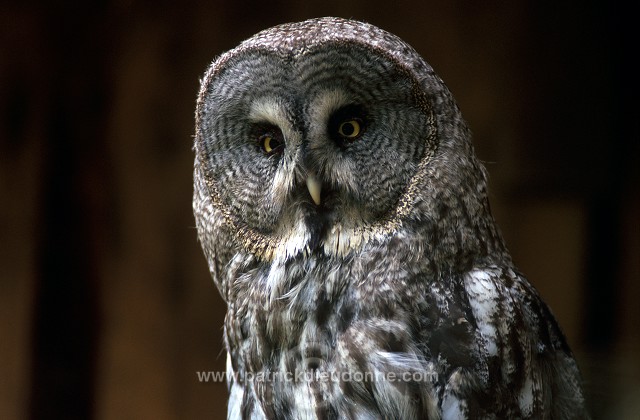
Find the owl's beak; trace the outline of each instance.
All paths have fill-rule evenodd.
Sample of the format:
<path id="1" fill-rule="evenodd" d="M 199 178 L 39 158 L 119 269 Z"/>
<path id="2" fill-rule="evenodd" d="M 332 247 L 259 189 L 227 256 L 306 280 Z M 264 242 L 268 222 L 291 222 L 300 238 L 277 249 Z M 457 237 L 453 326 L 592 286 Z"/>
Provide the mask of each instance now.
<path id="1" fill-rule="evenodd" d="M 310 194 L 313 200 L 316 205 L 320 205 L 321 201 L 321 189 L 322 187 L 321 182 L 316 179 L 313 175 L 309 174 L 306 180 L 306 184 Z"/>

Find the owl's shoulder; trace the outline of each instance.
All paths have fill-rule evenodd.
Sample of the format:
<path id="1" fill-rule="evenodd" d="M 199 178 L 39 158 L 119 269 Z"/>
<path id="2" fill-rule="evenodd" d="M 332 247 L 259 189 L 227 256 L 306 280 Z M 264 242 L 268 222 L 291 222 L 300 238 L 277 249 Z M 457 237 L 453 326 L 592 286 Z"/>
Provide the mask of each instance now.
<path id="1" fill-rule="evenodd" d="M 440 311 L 440 326 L 431 333 L 431 356 L 445 362 L 440 364 L 441 401 L 444 419 L 450 414 L 454 416 L 468 411 L 494 413 L 510 417 L 534 417 L 565 412 L 562 404 L 568 404 L 577 409 L 583 406 L 583 397 L 578 390 L 579 374 L 564 336 L 551 312 L 530 283 L 511 266 L 488 266 L 471 270 L 462 276 L 462 282 L 455 282 L 462 289 L 452 295 L 447 310 Z"/>

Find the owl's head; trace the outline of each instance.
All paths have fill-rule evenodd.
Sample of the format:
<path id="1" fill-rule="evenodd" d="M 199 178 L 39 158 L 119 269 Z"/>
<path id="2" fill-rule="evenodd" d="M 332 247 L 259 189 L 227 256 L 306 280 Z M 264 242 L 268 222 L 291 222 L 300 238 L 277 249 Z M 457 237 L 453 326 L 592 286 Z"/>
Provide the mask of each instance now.
<path id="1" fill-rule="evenodd" d="M 199 228 L 231 238 L 234 245 L 264 259 L 287 258 L 305 252 L 319 252 L 329 255 L 344 255 L 373 241 L 404 233 L 418 225 L 429 226 L 424 235 L 443 236 L 436 231 L 447 217 L 447 229 L 454 229 L 486 213 L 485 175 L 474 155 L 466 127 L 447 88 L 420 56 L 401 39 L 371 25 L 333 17 L 280 26 L 261 32 L 215 60 L 203 78 L 196 111 L 196 190 L 194 205 Z"/>

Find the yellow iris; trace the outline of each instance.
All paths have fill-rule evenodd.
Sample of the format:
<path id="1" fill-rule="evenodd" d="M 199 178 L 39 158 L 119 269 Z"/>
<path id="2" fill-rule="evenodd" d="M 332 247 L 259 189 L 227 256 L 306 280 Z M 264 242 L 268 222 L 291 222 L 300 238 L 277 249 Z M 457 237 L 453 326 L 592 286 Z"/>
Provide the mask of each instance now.
<path id="1" fill-rule="evenodd" d="M 361 127 L 359 121 L 352 119 L 353 120 L 348 120 L 341 123 L 338 128 L 338 132 L 343 138 L 351 139 L 355 138 L 359 135 L 361 131 Z"/>
<path id="2" fill-rule="evenodd" d="M 275 147 L 277 147 L 278 143 L 277 141 L 274 141 L 273 137 L 269 136 L 264 136 L 262 140 L 262 144 L 264 151 L 268 153 L 272 152 Z"/>

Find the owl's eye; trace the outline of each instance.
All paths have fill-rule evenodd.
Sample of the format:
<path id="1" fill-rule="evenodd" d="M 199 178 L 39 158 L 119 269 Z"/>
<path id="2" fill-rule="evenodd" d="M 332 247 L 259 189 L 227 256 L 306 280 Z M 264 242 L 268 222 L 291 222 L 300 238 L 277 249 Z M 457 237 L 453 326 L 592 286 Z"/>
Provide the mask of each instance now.
<path id="1" fill-rule="evenodd" d="M 360 136 L 361 130 L 361 121 L 354 118 L 343 122 L 339 124 L 338 131 L 339 135 L 346 139 L 354 139 Z"/>
<path id="2" fill-rule="evenodd" d="M 265 154 L 270 155 L 281 153 L 284 148 L 284 142 L 282 134 L 280 130 L 276 129 L 272 130 L 268 130 L 258 137 L 258 141 L 259 145 Z"/>
<path id="3" fill-rule="evenodd" d="M 364 110 L 361 106 L 355 105 L 349 105 L 335 112 L 330 118 L 328 128 L 330 135 L 339 146 L 346 146 L 362 136 L 366 127 L 366 119 Z"/>

